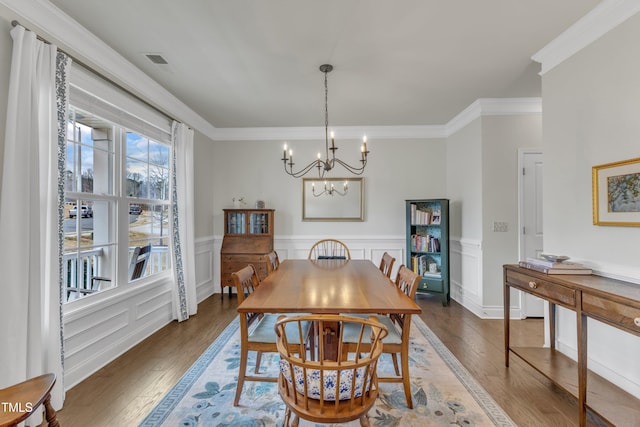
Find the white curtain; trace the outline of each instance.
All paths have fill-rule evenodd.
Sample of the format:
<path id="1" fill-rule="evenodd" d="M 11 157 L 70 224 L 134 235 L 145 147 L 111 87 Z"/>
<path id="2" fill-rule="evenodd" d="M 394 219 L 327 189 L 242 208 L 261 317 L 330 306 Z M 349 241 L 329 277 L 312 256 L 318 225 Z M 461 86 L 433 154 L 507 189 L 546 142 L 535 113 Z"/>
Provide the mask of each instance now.
<path id="1" fill-rule="evenodd" d="M 60 163 L 64 163 L 64 151 L 60 151 L 60 139 L 64 145 L 67 93 L 66 72 L 70 60 L 53 46 L 37 40 L 36 35 L 20 26 L 11 29 L 13 44 L 5 134 L 2 185 L 0 196 L 0 341 L 0 389 L 50 371 L 58 378 L 52 394 L 52 403 L 55 408 L 60 409 L 64 400 L 61 285 L 61 242 L 62 176 L 59 172 Z M 59 130 L 59 118 L 63 124 Z"/>
<path id="2" fill-rule="evenodd" d="M 174 317 L 179 321 L 187 320 L 189 316 L 196 313 L 197 309 L 196 281 L 195 272 L 194 189 L 194 172 L 193 161 L 194 151 L 193 130 L 178 122 L 173 122 L 172 129 L 173 150 L 172 173 L 172 195 L 173 231 L 174 263 L 175 281 L 173 292 Z"/>

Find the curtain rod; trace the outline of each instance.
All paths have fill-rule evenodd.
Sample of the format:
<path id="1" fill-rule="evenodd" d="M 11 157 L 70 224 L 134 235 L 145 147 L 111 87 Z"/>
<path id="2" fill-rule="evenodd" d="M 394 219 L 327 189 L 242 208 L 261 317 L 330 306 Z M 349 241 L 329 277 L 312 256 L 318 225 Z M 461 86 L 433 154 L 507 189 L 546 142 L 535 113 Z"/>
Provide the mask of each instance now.
<path id="1" fill-rule="evenodd" d="M 57 49 L 72 59 L 72 61 L 109 83 L 133 97 L 164 116 L 169 120 L 178 121 L 178 120 L 168 114 L 132 92 L 115 81 L 94 69 L 67 52 L 56 45 Z M 33 32 L 38 40 L 50 45 L 55 45 L 21 24 L 16 20 L 12 20 L 11 23 L 12 27 L 21 26 L 27 30 Z"/>

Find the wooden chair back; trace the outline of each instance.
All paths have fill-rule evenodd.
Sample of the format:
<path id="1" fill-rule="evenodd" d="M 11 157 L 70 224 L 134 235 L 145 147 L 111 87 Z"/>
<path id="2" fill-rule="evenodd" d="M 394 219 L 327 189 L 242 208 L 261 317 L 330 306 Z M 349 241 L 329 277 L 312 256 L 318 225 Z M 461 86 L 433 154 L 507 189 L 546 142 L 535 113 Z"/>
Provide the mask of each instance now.
<path id="1" fill-rule="evenodd" d="M 396 259 L 389 254 L 390 253 L 385 252 L 382 257 L 379 268 L 380 268 L 380 271 L 384 274 L 389 278 L 390 278 L 392 270 L 394 264 Z"/>
<path id="2" fill-rule="evenodd" d="M 399 269 L 396 277 L 395 284 L 404 294 L 412 300 L 415 300 L 416 293 L 420 282 L 421 276 L 402 264 Z M 404 334 L 405 319 L 409 319 L 409 323 L 411 314 L 401 314 L 397 313 L 390 316 L 403 330 L 403 336 Z M 408 338 L 408 328 L 407 326 L 407 340 Z"/>
<path id="3" fill-rule="evenodd" d="M 315 243 L 310 250 L 308 257 L 309 260 L 328 259 L 351 259 L 350 253 L 348 247 L 341 241 L 334 239 L 324 239 Z"/>
<path id="4" fill-rule="evenodd" d="M 265 259 L 267 267 L 267 274 L 269 274 L 274 271 L 278 268 L 280 263 L 278 255 L 276 251 L 271 251 L 271 252 L 265 255 Z"/>
<path id="5" fill-rule="evenodd" d="M 280 356 L 280 373 L 278 381 L 279 392 L 287 408 L 284 425 L 288 426 L 294 413 L 293 425 L 297 425 L 299 418 L 318 423 L 342 423 L 360 418 L 361 425 L 369 425 L 366 416 L 378 396 L 377 363 L 383 348 L 382 340 L 389 331 L 373 317 L 368 318 L 334 315 L 305 315 L 288 317 L 281 316 L 275 326 L 277 337 L 276 345 Z M 304 324 L 312 321 L 321 334 L 314 352 L 308 352 L 304 345 Z M 345 352 L 341 333 L 347 326 L 358 329 L 360 339 L 355 352 L 349 353 Z M 300 343 L 298 350 L 290 346 L 291 341 Z M 343 355 L 338 360 L 328 354 Z M 324 335 L 323 331 L 334 331 Z"/>
<path id="6" fill-rule="evenodd" d="M 238 304 L 242 303 L 260 284 L 259 278 L 253 264 L 250 264 L 240 270 L 231 274 L 232 279 L 236 288 L 237 294 Z M 246 339 L 248 332 L 248 327 L 260 317 L 260 313 L 247 313 L 244 315 L 240 312 L 241 338 Z"/>

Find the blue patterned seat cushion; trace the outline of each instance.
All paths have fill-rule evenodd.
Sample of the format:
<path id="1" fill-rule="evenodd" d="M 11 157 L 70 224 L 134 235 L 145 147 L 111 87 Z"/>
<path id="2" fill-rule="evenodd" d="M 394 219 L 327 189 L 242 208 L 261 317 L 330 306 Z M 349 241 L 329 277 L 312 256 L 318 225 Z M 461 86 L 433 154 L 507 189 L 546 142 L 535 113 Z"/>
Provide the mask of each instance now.
<path id="1" fill-rule="evenodd" d="M 355 385 L 355 397 L 362 396 L 363 389 L 367 389 L 369 384 L 365 384 L 365 376 L 367 365 L 356 369 L 348 369 L 340 371 L 340 384 L 337 384 L 338 379 L 338 370 L 324 369 L 324 401 L 335 401 L 337 392 L 339 394 L 338 400 L 346 400 L 351 398 L 351 390 L 354 371 L 356 376 Z M 308 397 L 314 399 L 321 399 L 320 393 L 321 381 L 319 369 L 306 369 Z M 298 393 L 304 394 L 304 372 L 301 367 L 293 365 L 293 369 L 295 378 L 295 386 Z M 280 369 L 283 376 L 290 385 L 292 381 L 290 366 L 286 360 L 280 359 Z"/>

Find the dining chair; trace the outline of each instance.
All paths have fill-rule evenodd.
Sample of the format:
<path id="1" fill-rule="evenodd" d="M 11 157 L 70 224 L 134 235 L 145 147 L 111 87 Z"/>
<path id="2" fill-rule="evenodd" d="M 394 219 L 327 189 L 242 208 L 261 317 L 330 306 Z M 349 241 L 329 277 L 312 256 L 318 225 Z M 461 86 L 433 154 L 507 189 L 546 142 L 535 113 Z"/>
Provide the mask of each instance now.
<path id="1" fill-rule="evenodd" d="M 387 335 L 387 328 L 374 318 L 368 319 L 349 316 L 312 314 L 301 316 L 284 317 L 279 319 L 275 326 L 277 337 L 277 346 L 280 357 L 280 373 L 278 381 L 278 391 L 286 406 L 284 426 L 292 425 L 297 426 L 300 418 L 317 423 L 341 423 L 359 419 L 361 426 L 369 426 L 367 413 L 374 404 L 378 394 L 377 363 L 383 349 L 382 339 Z M 335 334 L 329 336 L 331 347 L 337 346 L 337 355 L 343 354 L 342 332 L 348 324 L 351 330 L 359 332 L 359 340 L 362 346 L 366 343 L 368 349 L 349 354 L 334 359 L 325 355 L 330 346 L 321 337 L 318 341 L 317 354 L 313 357 L 305 351 L 304 345 L 300 344 L 297 350 L 292 351 L 292 343 L 300 343 L 304 333 L 304 325 L 310 322 L 318 324 L 318 330 L 322 331 L 335 327 Z"/>
<path id="2" fill-rule="evenodd" d="M 387 252 L 385 252 L 382 257 L 379 268 L 380 268 L 380 271 L 384 274 L 389 278 L 390 278 L 393 266 L 395 262 L 395 257 L 393 257 Z"/>
<path id="3" fill-rule="evenodd" d="M 396 376 L 386 377 L 379 377 L 379 382 L 385 382 L 402 383 L 407 403 L 408 408 L 412 409 L 413 407 L 410 382 L 409 359 L 408 355 L 409 351 L 410 329 L 411 323 L 411 314 L 402 314 L 395 313 L 388 315 L 376 315 L 377 320 L 388 329 L 388 335 L 385 339 L 383 352 L 391 355 Z M 396 276 L 395 284 L 399 290 L 412 300 L 414 300 L 421 276 L 411 270 L 404 265 L 401 265 Z M 344 342 L 347 351 L 358 351 L 358 347 L 363 348 L 359 342 L 357 330 L 349 329 L 344 332 Z M 400 355 L 401 365 L 399 370 L 397 358 L 398 352 Z"/>
<path id="4" fill-rule="evenodd" d="M 11 427 L 18 426 L 20 422 L 25 420 L 34 413 L 42 405 L 44 406 L 46 419 L 48 427 L 59 427 L 56 411 L 52 406 L 50 401 L 51 397 L 51 392 L 56 381 L 56 377 L 54 373 L 50 373 L 35 377 L 0 390 L 0 402 L 3 402 L 3 408 L 0 412 L 0 426 L 5 427 Z M 6 410 L 4 406 L 14 405 L 17 410 Z"/>
<path id="5" fill-rule="evenodd" d="M 274 326 L 278 318 L 277 314 L 251 313 L 239 313 L 241 344 L 239 373 L 234 403 L 237 407 L 245 381 L 276 382 L 278 377 L 258 376 L 262 352 L 277 352 Z M 254 265 L 250 264 L 240 270 L 231 274 L 237 292 L 238 304 L 242 303 L 260 284 Z M 249 351 L 256 351 L 256 362 L 253 376 L 246 374 Z M 310 330 L 310 325 L 306 323 L 303 327 L 305 340 L 298 342 L 292 340 L 291 345 L 295 350 L 299 348 L 300 342 L 304 346 Z"/>
<path id="6" fill-rule="evenodd" d="M 341 241 L 334 239 L 324 239 L 315 243 L 311 248 L 308 257 L 309 260 L 329 259 L 344 259 L 348 260 L 351 259 L 350 253 L 348 247 Z"/>
<path id="7" fill-rule="evenodd" d="M 278 255 L 276 251 L 271 251 L 271 252 L 265 255 L 265 259 L 267 267 L 267 274 L 269 274 L 274 271 L 278 268 L 280 263 Z"/>

